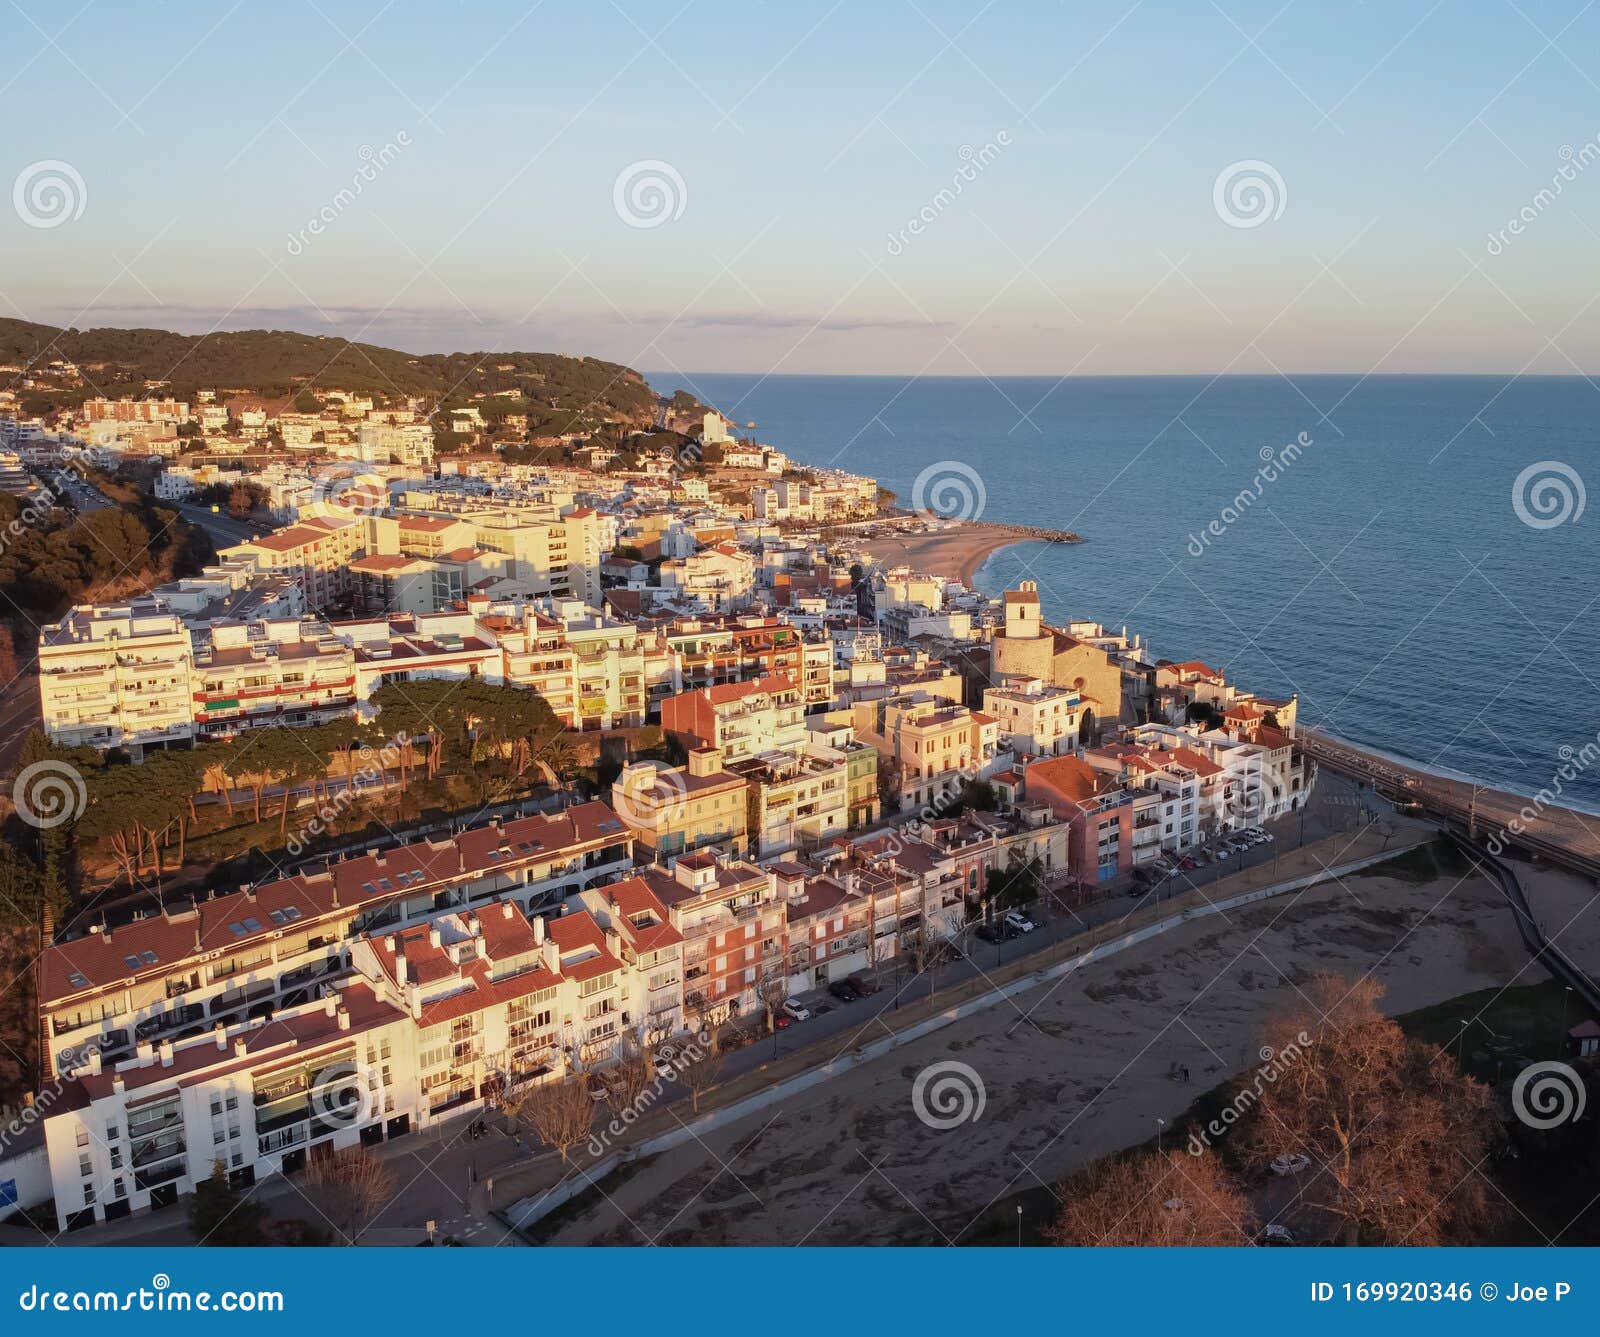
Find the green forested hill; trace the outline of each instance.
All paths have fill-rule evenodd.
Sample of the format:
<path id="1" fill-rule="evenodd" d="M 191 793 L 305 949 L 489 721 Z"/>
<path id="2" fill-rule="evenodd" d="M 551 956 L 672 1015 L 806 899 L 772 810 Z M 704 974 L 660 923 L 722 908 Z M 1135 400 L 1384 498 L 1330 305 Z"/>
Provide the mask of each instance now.
<path id="1" fill-rule="evenodd" d="M 0 364 L 33 367 L 40 373 L 36 387 L 22 398 L 31 413 L 70 406 L 101 392 L 113 397 L 143 394 L 146 381 L 167 381 L 166 393 L 192 402 L 196 390 L 244 391 L 276 398 L 302 389 L 370 392 L 384 401 L 399 396 L 422 396 L 432 408 L 481 403 L 481 395 L 504 396 L 498 407 L 529 412 L 531 426 L 565 427 L 563 420 L 584 410 L 589 424 L 606 417 L 645 427 L 653 418 L 656 396 L 637 371 L 598 359 L 525 352 L 414 355 L 390 348 L 286 331 L 242 331 L 193 336 L 152 329 L 63 329 L 11 319 L 0 319 Z M 78 365 L 85 377 L 79 384 L 59 385 L 42 372 L 46 364 L 59 360 Z"/>

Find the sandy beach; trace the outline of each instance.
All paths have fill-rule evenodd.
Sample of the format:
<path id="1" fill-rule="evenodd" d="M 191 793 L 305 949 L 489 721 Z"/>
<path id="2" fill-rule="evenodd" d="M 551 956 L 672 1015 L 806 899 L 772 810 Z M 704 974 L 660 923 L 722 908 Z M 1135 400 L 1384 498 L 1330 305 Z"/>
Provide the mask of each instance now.
<path id="1" fill-rule="evenodd" d="M 1019 543 L 1048 542 L 1034 536 L 1024 527 L 972 520 L 943 531 L 878 537 L 869 540 L 863 545 L 872 558 L 886 566 L 907 565 L 914 571 L 955 577 L 970 589 L 983 563 L 996 551 Z"/>
<path id="2" fill-rule="evenodd" d="M 1538 983 L 1545 974 L 1529 964 L 1501 895 L 1484 877 L 1433 864 L 1431 858 L 1391 865 L 1187 926 L 1081 970 L 1055 986 L 953 1024 L 871 1064 L 620 1174 L 567 1216 L 544 1242 L 558 1244 L 935 1244 L 963 1241 L 992 1203 L 1058 1180 L 1089 1161 L 1153 1137 L 1159 1119 L 1176 1120 L 1200 1093 L 1259 1062 L 1259 1031 L 1266 1018 L 1299 1002 L 1298 986 L 1316 972 L 1373 973 L 1388 988 L 1385 1010 L 1400 1014 L 1479 990 Z M 1600 960 L 1600 914 L 1589 882 L 1551 869 L 1519 867 L 1544 914 L 1568 926 L 1562 937 L 1581 960 Z M 913 1082 L 929 1064 L 963 1063 L 978 1075 L 987 1098 L 981 1118 L 950 1128 L 929 1128 L 912 1108 Z M 1186 1065 L 1188 1084 L 1172 1076 Z"/>

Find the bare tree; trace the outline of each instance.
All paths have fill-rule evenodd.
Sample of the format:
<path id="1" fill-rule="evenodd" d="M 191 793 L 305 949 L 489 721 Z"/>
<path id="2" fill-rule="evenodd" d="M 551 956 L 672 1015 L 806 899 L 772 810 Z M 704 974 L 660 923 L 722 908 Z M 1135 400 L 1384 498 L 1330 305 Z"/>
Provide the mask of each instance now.
<path id="1" fill-rule="evenodd" d="M 620 1114 L 623 1110 L 636 1107 L 656 1078 L 651 1052 L 641 1040 L 627 1035 L 619 1046 L 617 1061 L 606 1071 L 608 1101 L 614 1112 Z"/>
<path id="2" fill-rule="evenodd" d="M 1127 1157 L 1099 1161 L 1061 1185 L 1062 1212 L 1046 1233 L 1054 1244 L 1073 1247 L 1222 1246 L 1250 1245 L 1254 1240 L 1254 1212 L 1240 1185 L 1208 1148 L 1198 1156 L 1175 1149 L 1162 1153 L 1146 1151 Z"/>
<path id="3" fill-rule="evenodd" d="M 594 1118 L 596 1102 L 590 1096 L 585 1075 L 580 1072 L 573 1077 L 532 1085 L 506 1099 L 505 1108 L 517 1121 L 530 1127 L 540 1140 L 558 1151 L 563 1162 L 568 1160 L 571 1149 L 589 1137 Z"/>
<path id="4" fill-rule="evenodd" d="M 691 1044 L 685 1046 L 678 1059 L 678 1076 L 690 1094 L 692 1110 L 698 1114 L 701 1098 L 716 1082 L 723 1064 L 723 1058 L 715 1038 L 701 1032 Z"/>
<path id="5" fill-rule="evenodd" d="M 353 1147 L 311 1160 L 303 1181 L 305 1192 L 348 1244 L 355 1245 L 388 1204 L 395 1190 L 397 1178 L 393 1170 L 362 1147 Z"/>
<path id="6" fill-rule="evenodd" d="M 765 967 L 758 981 L 757 988 L 758 996 L 765 1010 L 767 1033 L 775 1032 L 777 1010 L 788 997 L 788 985 L 787 974 L 781 965 Z"/>
<path id="7" fill-rule="evenodd" d="M 1262 1039 L 1273 1049 L 1276 1073 L 1271 1083 L 1254 1083 L 1255 1114 L 1239 1128 L 1239 1146 L 1246 1163 L 1264 1170 L 1276 1156 L 1299 1152 L 1313 1161 L 1300 1188 L 1301 1203 L 1340 1222 L 1347 1244 L 1432 1246 L 1471 1242 L 1496 1214 L 1496 1197 L 1479 1168 L 1501 1135 L 1489 1088 L 1460 1072 L 1448 1052 L 1410 1037 L 1378 1009 L 1383 987 L 1368 978 L 1354 983 L 1322 975 L 1305 992 L 1307 1002 L 1267 1026 Z"/>

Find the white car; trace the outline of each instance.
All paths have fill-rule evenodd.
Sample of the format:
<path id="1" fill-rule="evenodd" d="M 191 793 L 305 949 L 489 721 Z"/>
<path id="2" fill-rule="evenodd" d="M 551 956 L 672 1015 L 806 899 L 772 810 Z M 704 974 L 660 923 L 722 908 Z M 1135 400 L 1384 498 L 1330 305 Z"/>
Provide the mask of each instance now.
<path id="1" fill-rule="evenodd" d="M 1004 921 L 1007 926 L 1021 933 L 1031 933 L 1037 927 L 1026 915 L 1018 911 L 1010 911 L 1004 917 Z"/>
<path id="2" fill-rule="evenodd" d="M 792 1019 L 798 1022 L 808 1020 L 812 1017 L 812 1012 L 795 998 L 789 998 L 782 1004 L 782 1011 Z"/>
<path id="3" fill-rule="evenodd" d="M 1273 1173 L 1282 1176 L 1297 1174 L 1310 1167 L 1311 1161 L 1309 1157 L 1300 1153 L 1287 1153 L 1274 1158 L 1269 1165 Z"/>

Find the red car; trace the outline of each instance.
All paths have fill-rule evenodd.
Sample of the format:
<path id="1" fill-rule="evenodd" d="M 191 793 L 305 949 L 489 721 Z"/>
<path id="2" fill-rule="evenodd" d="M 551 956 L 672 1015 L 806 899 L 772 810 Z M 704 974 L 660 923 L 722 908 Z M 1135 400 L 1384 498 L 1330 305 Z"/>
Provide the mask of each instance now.
<path id="1" fill-rule="evenodd" d="M 786 1014 L 779 1012 L 774 1016 L 774 1026 L 776 1030 L 784 1030 L 789 1028 L 793 1023 L 792 1019 Z"/>
<path id="2" fill-rule="evenodd" d="M 1197 867 L 1196 862 L 1192 857 L 1186 856 L 1180 862 L 1178 866 L 1182 871 L 1192 871 Z"/>

